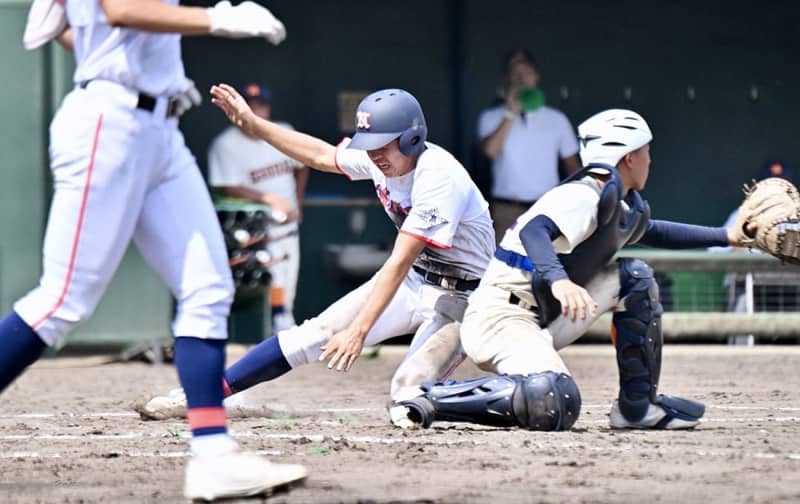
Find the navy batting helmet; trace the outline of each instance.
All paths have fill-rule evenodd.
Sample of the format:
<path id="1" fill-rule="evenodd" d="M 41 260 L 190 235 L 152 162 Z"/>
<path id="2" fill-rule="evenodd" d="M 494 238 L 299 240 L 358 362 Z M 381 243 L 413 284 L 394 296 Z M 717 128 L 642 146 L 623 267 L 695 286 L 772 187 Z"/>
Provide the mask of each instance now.
<path id="1" fill-rule="evenodd" d="M 385 89 L 371 94 L 364 98 L 359 105 L 356 114 L 356 133 L 348 147 L 363 150 L 373 150 L 383 147 L 395 139 L 399 138 L 399 149 L 405 156 L 415 156 L 422 152 L 427 136 L 427 129 L 422 109 L 414 96 L 406 91 L 399 89 Z"/>

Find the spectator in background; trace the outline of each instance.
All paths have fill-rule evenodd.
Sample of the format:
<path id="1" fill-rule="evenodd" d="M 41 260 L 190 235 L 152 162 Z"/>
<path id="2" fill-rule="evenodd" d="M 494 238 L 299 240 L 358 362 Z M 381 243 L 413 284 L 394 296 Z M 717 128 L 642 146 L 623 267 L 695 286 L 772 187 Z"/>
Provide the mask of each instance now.
<path id="1" fill-rule="evenodd" d="M 545 104 L 544 94 L 538 86 L 540 79 L 539 65 L 526 49 L 514 49 L 507 54 L 504 64 L 504 78 L 501 103 L 482 112 L 479 119 L 478 130 L 482 153 L 492 160 L 492 171 L 491 210 L 497 241 L 501 240 L 506 229 L 543 194 L 559 182 L 559 160 L 563 161 L 566 174 L 572 174 L 580 168 L 580 163 L 577 155 L 579 148 L 575 131 L 566 116 L 561 112 Z"/>
<path id="2" fill-rule="evenodd" d="M 294 327 L 293 307 L 299 271 L 300 253 L 298 226 L 302 219 L 302 203 L 310 169 L 297 161 L 285 155 L 260 138 L 249 136 L 240 129 L 231 125 L 214 139 L 209 150 L 209 181 L 211 186 L 230 197 L 241 198 L 272 207 L 273 215 L 286 215 L 286 224 L 268 226 L 268 236 L 272 240 L 267 246 L 272 259 L 286 258 L 270 266 L 269 270 L 272 278 L 270 295 L 273 311 L 273 330 L 278 331 Z M 241 88 L 241 92 L 256 115 L 267 120 L 271 120 L 271 94 L 268 88 L 258 83 L 250 83 Z M 281 127 L 293 129 L 288 123 L 280 122 Z"/>

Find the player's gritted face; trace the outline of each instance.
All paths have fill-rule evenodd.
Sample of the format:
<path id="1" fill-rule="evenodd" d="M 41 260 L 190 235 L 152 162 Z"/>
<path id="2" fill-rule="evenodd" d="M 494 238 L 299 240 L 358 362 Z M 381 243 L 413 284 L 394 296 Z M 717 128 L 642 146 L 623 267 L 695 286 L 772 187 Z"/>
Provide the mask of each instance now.
<path id="1" fill-rule="evenodd" d="M 644 190 L 649 174 L 649 170 L 651 161 L 650 154 L 650 145 L 646 144 L 640 148 L 630 153 L 631 171 L 631 188 L 638 191 Z"/>
<path id="2" fill-rule="evenodd" d="M 395 177 L 404 175 L 409 172 L 414 168 L 415 158 L 406 156 L 399 150 L 399 140 L 395 138 L 392 142 L 378 149 L 372 150 L 368 150 L 367 153 L 370 159 L 386 177 Z"/>

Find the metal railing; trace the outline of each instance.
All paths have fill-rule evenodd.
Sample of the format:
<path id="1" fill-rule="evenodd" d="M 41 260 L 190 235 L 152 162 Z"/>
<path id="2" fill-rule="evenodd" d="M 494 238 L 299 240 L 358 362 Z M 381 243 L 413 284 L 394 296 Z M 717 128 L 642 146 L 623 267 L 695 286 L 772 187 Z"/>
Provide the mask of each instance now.
<path id="1" fill-rule="evenodd" d="M 683 274 L 681 289 L 675 283 L 662 290 L 662 298 L 670 298 L 666 309 L 675 309 L 664 313 L 662 323 L 665 339 L 722 339 L 732 343 L 753 344 L 756 338 L 775 340 L 796 339 L 800 337 L 800 267 L 784 263 L 767 254 L 733 252 L 727 253 L 700 251 L 671 251 L 644 249 L 624 249 L 617 257 L 636 257 L 645 261 L 657 272 L 671 278 Z M 591 339 L 608 339 L 612 315 L 604 314 L 593 326 L 586 336 Z M 717 277 L 709 277 L 709 273 L 718 273 Z"/>

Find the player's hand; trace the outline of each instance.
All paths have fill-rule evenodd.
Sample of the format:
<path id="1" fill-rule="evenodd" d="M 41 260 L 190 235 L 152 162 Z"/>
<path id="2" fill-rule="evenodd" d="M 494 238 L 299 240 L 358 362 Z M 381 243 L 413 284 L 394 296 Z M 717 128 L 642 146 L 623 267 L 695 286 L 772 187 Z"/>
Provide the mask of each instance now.
<path id="1" fill-rule="evenodd" d="M 286 38 L 286 30 L 282 22 L 275 17 L 268 9 L 251 1 L 246 1 L 233 7 L 229 1 L 225 0 L 208 9 L 211 35 L 233 38 L 262 37 L 276 46 Z"/>
<path id="2" fill-rule="evenodd" d="M 231 86 L 227 84 L 222 83 L 217 85 L 212 86 L 210 92 L 212 96 L 212 103 L 221 109 L 232 123 L 247 133 L 251 134 L 256 117 L 244 98 Z"/>
<path id="3" fill-rule="evenodd" d="M 507 109 L 515 114 L 519 114 L 521 111 L 521 104 L 519 98 L 519 89 L 520 89 L 518 85 L 510 85 L 506 90 L 505 100 L 505 104 Z"/>
<path id="4" fill-rule="evenodd" d="M 328 369 L 332 369 L 336 368 L 337 371 L 348 371 L 354 362 L 359 356 L 363 348 L 365 335 L 349 327 L 348 328 L 333 335 L 329 341 L 321 347 L 323 351 L 318 361 L 324 361 L 326 358 L 331 357 L 327 365 Z"/>
<path id="5" fill-rule="evenodd" d="M 193 80 L 187 78 L 185 85 L 185 89 L 173 97 L 175 101 L 175 112 L 177 116 L 181 116 L 189 110 L 202 104 L 202 96 L 197 89 Z"/>
<path id="6" fill-rule="evenodd" d="M 271 193 L 264 193 L 262 197 L 262 203 L 271 207 L 272 214 L 275 221 L 282 223 L 294 220 L 296 217 L 290 202 L 277 194 Z"/>
<path id="7" fill-rule="evenodd" d="M 736 247 L 742 247 L 746 246 L 742 241 L 742 233 L 738 232 L 738 229 L 736 229 L 736 224 L 726 229 L 727 235 L 728 240 L 730 245 Z M 745 226 L 744 230 L 747 236 L 754 237 L 757 231 L 757 224 L 752 222 L 748 222 Z"/>
<path id="8" fill-rule="evenodd" d="M 573 322 L 578 318 L 585 321 L 587 314 L 593 318 L 597 313 L 598 305 L 584 288 L 574 283 L 568 279 L 563 279 L 555 281 L 551 285 L 551 290 L 554 297 L 561 303 L 562 311 L 562 315 L 569 317 Z"/>

